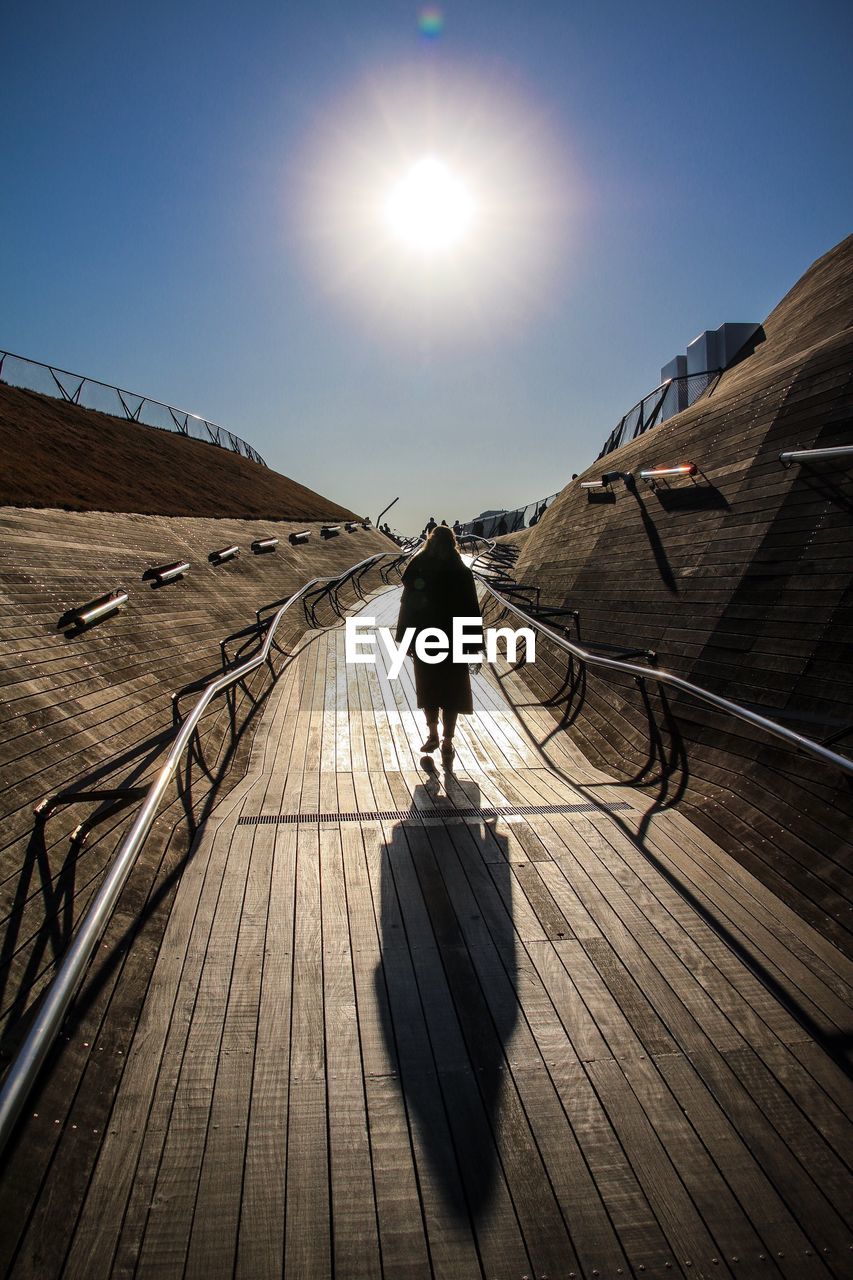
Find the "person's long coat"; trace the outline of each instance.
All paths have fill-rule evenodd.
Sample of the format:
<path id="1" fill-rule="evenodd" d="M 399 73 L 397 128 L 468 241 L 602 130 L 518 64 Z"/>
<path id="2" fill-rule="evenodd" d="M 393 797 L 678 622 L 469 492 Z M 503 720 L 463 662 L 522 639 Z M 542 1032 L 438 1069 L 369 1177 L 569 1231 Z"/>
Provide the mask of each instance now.
<path id="1" fill-rule="evenodd" d="M 481 618 L 473 573 L 462 561 L 443 561 L 415 555 L 403 574 L 403 591 L 396 633 L 396 641 L 401 643 L 406 628 L 415 627 L 415 635 L 408 651 L 413 655 L 418 707 L 471 714 L 473 710 L 469 663 L 453 663 L 450 652 L 438 663 L 430 664 L 422 662 L 414 652 L 414 642 L 420 632 L 429 627 L 438 627 L 446 634 L 452 647 L 453 617 Z"/>

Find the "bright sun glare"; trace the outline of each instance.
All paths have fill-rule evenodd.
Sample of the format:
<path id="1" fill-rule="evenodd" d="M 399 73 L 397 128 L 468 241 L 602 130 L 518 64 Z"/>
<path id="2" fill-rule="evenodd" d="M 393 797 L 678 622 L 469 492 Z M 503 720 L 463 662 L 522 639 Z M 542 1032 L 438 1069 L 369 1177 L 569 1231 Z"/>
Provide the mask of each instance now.
<path id="1" fill-rule="evenodd" d="M 566 146 L 557 147 L 541 109 L 518 85 L 467 70 L 418 62 L 366 76 L 329 108 L 306 137 L 304 169 L 296 161 L 282 180 L 283 207 L 298 213 L 307 263 L 331 295 L 361 324 L 377 325 L 376 332 L 408 344 L 416 338 L 424 352 L 461 340 L 472 342 L 494 334 L 498 325 L 516 328 L 548 305 L 557 288 L 577 187 L 570 189 Z M 291 177 L 301 171 L 301 193 L 295 201 Z"/>
<path id="2" fill-rule="evenodd" d="M 470 230 L 474 214 L 474 205 L 466 185 L 450 171 L 446 164 L 432 156 L 418 161 L 391 189 L 384 206 L 385 221 L 395 236 L 408 247 L 419 252 L 430 253 L 449 249 L 459 244 Z"/>

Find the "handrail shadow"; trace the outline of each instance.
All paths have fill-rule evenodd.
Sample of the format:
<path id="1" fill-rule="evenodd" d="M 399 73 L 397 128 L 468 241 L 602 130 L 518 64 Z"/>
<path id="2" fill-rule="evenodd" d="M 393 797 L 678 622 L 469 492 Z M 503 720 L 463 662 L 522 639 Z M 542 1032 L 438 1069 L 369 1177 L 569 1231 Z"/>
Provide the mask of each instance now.
<path id="1" fill-rule="evenodd" d="M 795 986 L 786 986 L 772 971 L 758 948 L 752 949 L 709 904 L 666 864 L 648 840 L 649 830 L 656 816 L 680 803 L 689 781 L 689 761 L 686 745 L 664 690 L 658 688 L 669 746 L 657 722 L 644 681 L 638 680 L 648 717 L 651 741 L 648 758 L 634 778 L 608 779 L 598 783 L 583 783 L 567 773 L 545 748 L 554 735 L 550 733 L 540 742 L 503 684 L 504 695 L 519 729 L 550 771 L 584 795 L 607 817 L 638 850 L 649 864 L 733 953 L 848 1078 L 853 1076 L 853 1035 L 842 1030 L 828 1031 L 798 996 Z M 606 808 L 595 792 L 602 787 L 653 788 L 658 788 L 635 828 L 618 811 Z M 656 760 L 660 769 L 657 776 L 648 776 Z"/>

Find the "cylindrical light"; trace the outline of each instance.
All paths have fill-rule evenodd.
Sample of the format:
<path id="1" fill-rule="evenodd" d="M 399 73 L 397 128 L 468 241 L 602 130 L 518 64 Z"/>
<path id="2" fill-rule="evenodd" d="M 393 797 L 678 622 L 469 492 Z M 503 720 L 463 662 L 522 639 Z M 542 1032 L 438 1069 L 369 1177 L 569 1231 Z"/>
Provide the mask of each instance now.
<path id="1" fill-rule="evenodd" d="M 311 535 L 311 531 L 305 530 L 307 531 L 293 532 L 289 534 L 289 542 L 293 545 L 298 545 L 306 543 L 309 541 Z"/>
<path id="2" fill-rule="evenodd" d="M 251 550 L 256 554 L 273 551 L 278 545 L 279 539 L 275 537 L 269 537 L 271 538 L 259 539 L 254 540 L 251 545 Z"/>
<path id="3" fill-rule="evenodd" d="M 668 467 L 656 467 L 648 469 L 641 469 L 639 473 L 641 478 L 645 480 L 654 480 L 695 475 L 698 469 L 696 464 L 689 462 Z"/>
<path id="4" fill-rule="evenodd" d="M 172 581 L 181 576 L 190 569 L 190 563 L 186 561 L 176 561 L 163 565 L 151 567 L 144 576 L 156 579 L 157 583 L 160 584 Z"/>
<path id="5" fill-rule="evenodd" d="M 214 551 L 210 553 L 208 558 L 211 563 L 218 564 L 236 557 L 239 553 L 239 547 L 236 543 Z"/>
<path id="6" fill-rule="evenodd" d="M 118 588 L 113 591 L 96 598 L 79 607 L 72 610 L 72 620 L 81 626 L 86 626 L 106 616 L 115 611 L 128 600 L 128 592 Z"/>

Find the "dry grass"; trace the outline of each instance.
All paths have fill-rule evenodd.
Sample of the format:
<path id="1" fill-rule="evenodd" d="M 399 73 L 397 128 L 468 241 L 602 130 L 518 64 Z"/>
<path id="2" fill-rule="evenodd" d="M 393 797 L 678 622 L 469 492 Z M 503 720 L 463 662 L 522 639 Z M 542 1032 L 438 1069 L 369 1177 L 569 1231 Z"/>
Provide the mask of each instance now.
<path id="1" fill-rule="evenodd" d="M 0 383 L 0 505 L 182 516 L 312 520 L 337 520 L 354 517 L 352 512 L 288 478 L 252 462 L 224 448 L 73 405 L 54 398 Z"/>

